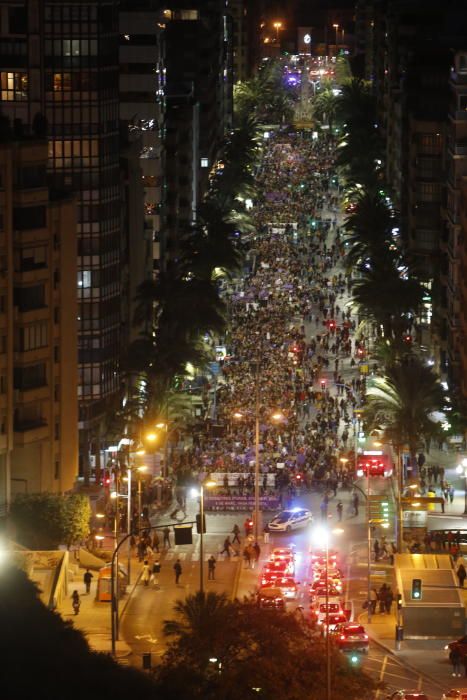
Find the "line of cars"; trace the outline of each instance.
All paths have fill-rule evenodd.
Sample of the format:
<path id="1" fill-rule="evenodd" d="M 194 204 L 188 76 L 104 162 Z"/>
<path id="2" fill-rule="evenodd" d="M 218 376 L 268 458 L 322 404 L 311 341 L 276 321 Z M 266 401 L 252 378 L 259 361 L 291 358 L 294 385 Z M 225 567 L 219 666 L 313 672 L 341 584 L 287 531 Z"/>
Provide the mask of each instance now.
<path id="1" fill-rule="evenodd" d="M 360 624 L 350 620 L 351 611 L 345 608 L 343 602 L 343 577 L 338 565 L 338 553 L 333 550 L 327 552 L 323 550 L 314 550 L 311 554 L 311 562 L 312 580 L 309 587 L 310 605 L 312 619 L 321 630 L 323 635 L 328 633 L 338 649 L 344 652 L 357 652 L 368 653 L 369 640 L 364 627 Z"/>
<path id="2" fill-rule="evenodd" d="M 310 621 L 318 627 L 323 635 L 329 633 L 337 647 L 344 652 L 367 652 L 369 644 L 368 636 L 363 626 L 349 620 L 350 611 L 344 609 L 342 574 L 338 567 L 338 554 L 334 551 L 328 551 L 327 571 L 326 567 L 326 550 L 314 550 L 311 554 L 311 580 L 308 585 L 308 592 L 310 603 Z M 300 582 L 295 580 L 296 568 L 296 555 L 294 546 L 274 548 L 267 563 L 263 567 L 260 575 L 258 595 L 258 605 L 265 609 L 285 609 L 287 601 L 297 601 Z"/>

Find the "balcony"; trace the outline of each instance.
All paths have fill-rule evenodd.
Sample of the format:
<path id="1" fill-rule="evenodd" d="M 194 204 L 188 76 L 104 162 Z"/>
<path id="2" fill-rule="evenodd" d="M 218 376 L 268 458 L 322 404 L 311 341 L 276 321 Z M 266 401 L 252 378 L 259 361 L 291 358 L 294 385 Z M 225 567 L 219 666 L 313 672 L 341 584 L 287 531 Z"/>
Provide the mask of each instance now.
<path id="1" fill-rule="evenodd" d="M 47 439 L 49 435 L 49 430 L 46 419 L 38 418 L 32 419 L 30 418 L 26 419 L 17 418 L 14 422 L 14 441 L 16 446 L 24 446 L 30 443 Z"/>
<path id="2" fill-rule="evenodd" d="M 461 72 L 451 71 L 450 78 L 451 82 L 455 85 L 463 84 L 467 84 L 467 73 L 463 72 Z"/>
<path id="3" fill-rule="evenodd" d="M 467 121 L 467 111 L 465 110 L 451 110 L 449 114 L 449 117 L 454 121 Z"/>

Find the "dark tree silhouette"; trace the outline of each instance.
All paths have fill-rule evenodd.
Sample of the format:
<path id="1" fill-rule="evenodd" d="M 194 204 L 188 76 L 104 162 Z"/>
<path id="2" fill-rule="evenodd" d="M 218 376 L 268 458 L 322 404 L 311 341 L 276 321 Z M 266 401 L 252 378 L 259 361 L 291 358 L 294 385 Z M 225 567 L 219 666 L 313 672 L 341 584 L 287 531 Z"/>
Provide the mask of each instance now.
<path id="1" fill-rule="evenodd" d="M 0 644 L 2 697 L 12 700 L 38 699 L 43 700 L 61 700 L 65 698 L 112 698 L 116 700 L 125 700 L 137 694 L 146 698 L 154 697 L 154 685 L 150 678 L 135 670 L 123 668 L 106 655 L 90 651 L 87 641 L 81 633 L 74 628 L 71 622 L 64 622 L 58 614 L 48 610 L 39 599 L 37 589 L 22 570 L 3 564 L 0 576 L 0 624 L 2 631 Z"/>

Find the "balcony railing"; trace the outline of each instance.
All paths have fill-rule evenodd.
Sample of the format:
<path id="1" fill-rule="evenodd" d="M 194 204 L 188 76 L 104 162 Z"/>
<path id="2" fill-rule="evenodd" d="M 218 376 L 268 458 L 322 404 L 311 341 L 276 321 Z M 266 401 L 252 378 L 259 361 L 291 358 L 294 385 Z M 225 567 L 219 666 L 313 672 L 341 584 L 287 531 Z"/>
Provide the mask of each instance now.
<path id="1" fill-rule="evenodd" d="M 47 420 L 41 417 L 36 418 L 22 419 L 15 419 L 14 424 L 14 431 L 22 433 L 39 428 L 47 426 Z"/>

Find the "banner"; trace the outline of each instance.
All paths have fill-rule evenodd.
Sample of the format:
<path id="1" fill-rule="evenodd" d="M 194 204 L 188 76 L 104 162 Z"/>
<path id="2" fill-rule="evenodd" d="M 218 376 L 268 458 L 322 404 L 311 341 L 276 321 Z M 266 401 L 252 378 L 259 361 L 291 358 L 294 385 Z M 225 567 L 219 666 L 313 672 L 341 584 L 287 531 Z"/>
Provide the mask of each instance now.
<path id="1" fill-rule="evenodd" d="M 237 496 L 217 496 L 204 494 L 204 510 L 233 511 L 237 511 L 250 512 L 254 510 L 255 506 L 255 500 L 253 495 Z M 261 510 L 275 511 L 281 508 L 279 497 L 275 496 L 260 496 L 260 506 Z"/>

